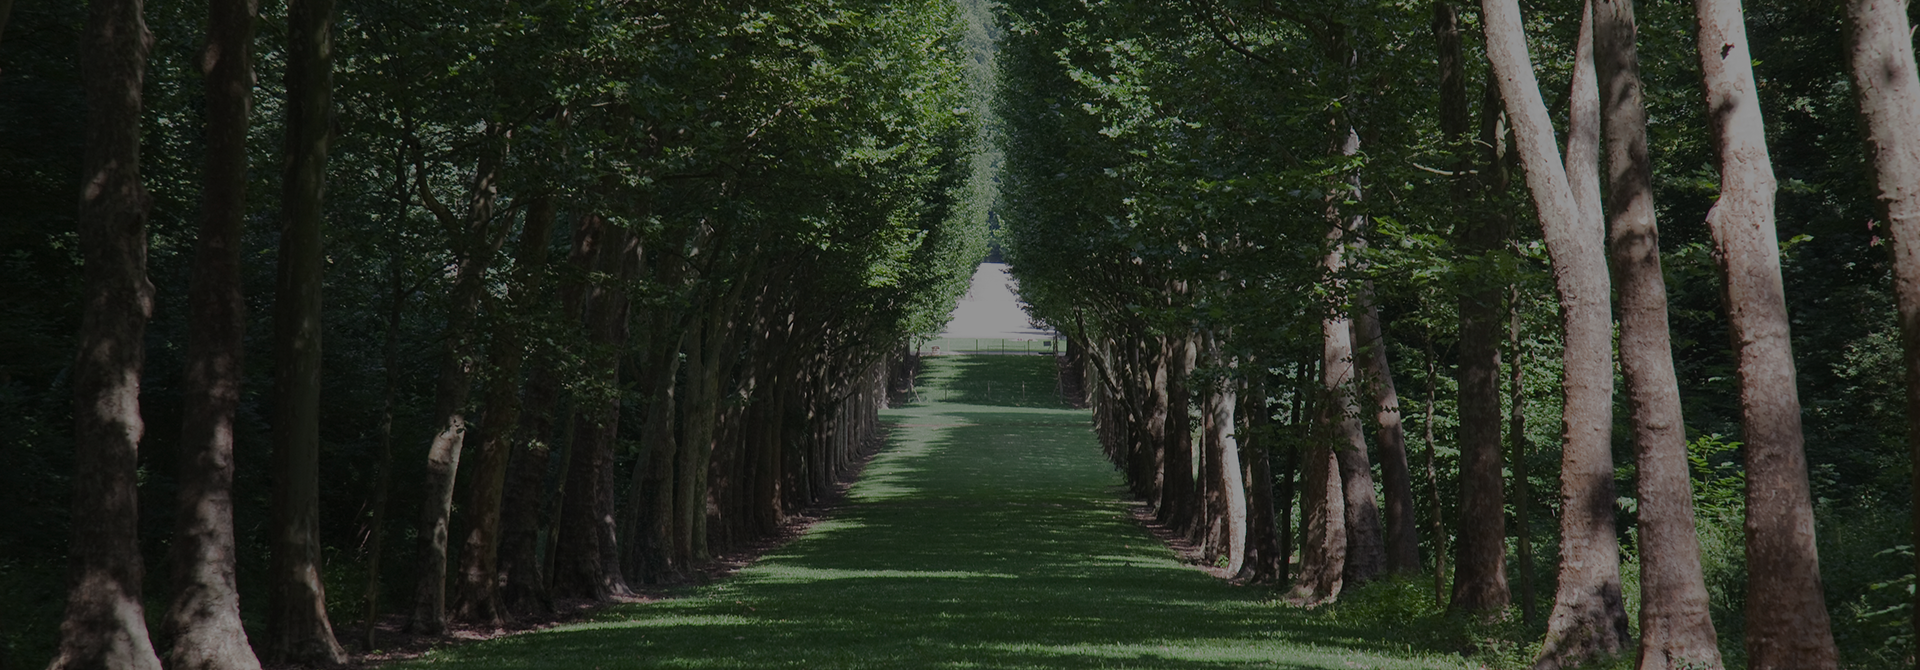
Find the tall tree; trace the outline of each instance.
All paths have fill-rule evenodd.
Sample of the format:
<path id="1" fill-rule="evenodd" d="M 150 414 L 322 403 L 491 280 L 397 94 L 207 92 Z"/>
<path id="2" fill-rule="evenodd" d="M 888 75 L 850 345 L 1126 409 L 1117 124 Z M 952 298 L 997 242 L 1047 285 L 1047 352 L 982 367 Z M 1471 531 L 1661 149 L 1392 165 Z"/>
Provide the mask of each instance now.
<path id="1" fill-rule="evenodd" d="M 521 370 L 526 344 L 521 329 L 525 327 L 530 305 L 541 292 L 551 234 L 557 217 L 552 196 L 541 193 L 528 207 L 526 223 L 516 250 L 516 261 L 503 312 L 495 315 L 492 342 L 488 348 L 490 374 L 484 413 L 481 418 L 482 438 L 470 479 L 467 529 L 456 586 L 456 619 L 489 624 L 501 623 L 508 612 L 501 602 L 499 584 L 500 527 L 507 475 L 520 413 Z"/>
<path id="2" fill-rule="evenodd" d="M 1165 393 L 1155 395 L 1156 404 L 1154 409 L 1160 430 L 1153 436 L 1158 438 L 1162 455 L 1159 520 L 1184 534 L 1198 516 L 1198 487 L 1193 475 L 1195 460 L 1188 420 L 1190 400 L 1187 381 L 1194 364 L 1195 352 L 1190 336 L 1165 335 L 1158 338 L 1162 345 L 1157 382 L 1164 384 Z M 1170 287 L 1168 294 L 1176 292 Z"/>
<path id="3" fill-rule="evenodd" d="M 152 38 L 145 25 L 141 0 L 94 0 L 89 3 L 80 61 L 86 107 L 82 184 L 78 220 L 85 285 L 78 349 L 72 372 L 75 460 L 70 553 L 70 583 L 58 654 L 49 667 L 54 670 L 102 668 L 158 669 L 160 665 L 147 630 L 142 600 L 143 565 L 139 549 L 136 467 L 144 425 L 140 412 L 140 378 L 145 356 L 143 338 L 152 310 L 154 289 L 147 276 L 147 221 L 150 204 L 140 176 L 142 89 Z"/>
<path id="4" fill-rule="evenodd" d="M 1516 534 L 1516 558 L 1519 564 L 1521 602 L 1524 621 L 1529 625 L 1536 623 L 1536 595 L 1533 572 L 1535 566 L 1531 527 L 1532 490 L 1529 456 L 1531 445 L 1526 433 L 1525 410 L 1525 388 L 1527 359 L 1522 337 L 1522 303 L 1519 287 L 1515 286 L 1510 290 L 1508 301 L 1510 315 L 1508 345 L 1509 352 L 1508 415 L 1507 435 L 1511 445 L 1510 461 L 1513 481 L 1512 501 L 1514 522 L 1519 530 Z"/>
<path id="5" fill-rule="evenodd" d="M 590 347 L 589 369 L 594 371 L 597 393 L 583 400 L 573 423 L 570 461 L 566 469 L 558 540 L 553 548 L 555 567 L 551 577 L 555 596 L 585 597 L 602 600 L 628 591 L 616 558 L 609 564 L 607 553 L 612 536 L 604 530 L 615 524 L 610 491 L 613 441 L 619 426 L 618 368 L 627 333 L 626 320 L 629 302 L 624 284 L 638 270 L 639 236 L 628 228 L 591 215 L 592 222 L 581 224 L 599 229 L 599 240 L 589 245 L 594 254 L 593 265 L 606 282 L 592 287 L 582 304 Z"/>
<path id="6" fill-rule="evenodd" d="M 1244 564 L 1247 546 L 1248 502 L 1242 470 L 1240 449 L 1235 436 L 1236 380 L 1224 377 L 1208 380 L 1202 408 L 1204 457 L 1202 465 L 1208 498 L 1208 547 L 1227 558 L 1227 575 L 1239 574 Z M 1201 346 L 1210 366 L 1223 371 L 1227 365 L 1217 334 L 1209 331 L 1202 335 Z"/>
<path id="7" fill-rule="evenodd" d="M 1549 617 L 1547 638 L 1535 667 L 1567 667 L 1618 652 L 1627 641 L 1627 625 L 1618 577 L 1618 548 L 1613 525 L 1613 492 L 1610 436 L 1612 416 L 1612 332 L 1603 228 L 1597 195 L 1597 92 L 1592 81 L 1590 25 L 1580 51 L 1589 63 L 1577 74 L 1567 163 L 1561 163 L 1553 129 L 1534 74 L 1517 0 L 1482 0 L 1488 56 L 1514 128 L 1516 145 L 1552 261 L 1564 332 L 1563 366 L 1562 529 L 1560 570 L 1554 609 Z"/>
<path id="8" fill-rule="evenodd" d="M 176 593 L 162 625 L 171 644 L 166 665 L 183 670 L 247 670 L 260 668 L 242 625 L 235 573 L 236 550 L 233 525 L 234 421 L 240 399 L 246 306 L 241 285 L 241 242 L 246 206 L 247 139 L 253 83 L 252 46 L 257 10 L 256 0 L 215 0 L 209 3 L 208 41 L 202 60 L 206 100 L 206 149 L 202 223 L 196 244 L 193 280 L 189 289 L 190 322 L 183 387 L 183 414 L 176 537 L 171 547 Z"/>
<path id="9" fill-rule="evenodd" d="M 1347 552 L 1345 501 L 1341 489 L 1339 464 L 1327 439 L 1315 435 L 1301 460 L 1302 475 L 1300 570 L 1290 590 L 1288 600 L 1311 607 L 1337 598 L 1343 587 L 1342 574 Z M 1316 402 L 1323 415 L 1314 419 L 1316 423 L 1330 422 L 1323 414 L 1338 409 L 1328 409 L 1332 403 Z"/>
<path id="10" fill-rule="evenodd" d="M 1502 462 L 1499 335 L 1502 291 L 1481 275 L 1459 298 L 1460 339 L 1458 397 L 1460 465 L 1459 532 L 1449 609 L 1477 613 L 1499 612 L 1511 599 L 1505 567 L 1505 519 Z M 1476 259 L 1499 249 L 1508 234 L 1505 218 L 1497 214 L 1470 209 L 1476 185 L 1472 178 L 1473 154 L 1467 139 L 1470 118 L 1457 8 L 1450 1 L 1435 2 L 1433 27 L 1440 54 L 1441 76 L 1440 116 L 1442 132 L 1456 152 L 1452 200 L 1466 216 L 1455 223 L 1459 254 L 1466 260 Z M 1499 102 L 1490 85 L 1482 107 L 1480 190 L 1485 194 L 1505 191 L 1504 132 L 1499 131 Z"/>
<path id="11" fill-rule="evenodd" d="M 1920 463 L 1920 77 L 1917 73 L 1906 0 L 1851 0 L 1848 4 L 1852 74 L 1860 111 L 1866 126 L 1877 203 L 1893 234 L 1894 288 L 1902 334 L 1908 439 L 1913 462 Z M 1913 504 L 1915 523 L 1920 525 L 1920 469 L 1914 469 Z M 1911 617 L 1916 635 L 1920 637 L 1920 616 Z"/>
<path id="12" fill-rule="evenodd" d="M 327 617 L 325 586 L 321 577 L 322 547 L 319 536 L 319 423 L 321 356 L 322 209 L 332 117 L 333 0 L 289 0 L 287 31 L 284 173 L 282 188 L 282 220 L 274 306 L 274 397 L 272 423 L 274 488 L 267 624 L 262 644 L 270 661 L 336 665 L 347 660 Z"/>
<path id="13" fill-rule="evenodd" d="M 504 136 L 494 124 L 488 124 L 487 143 L 474 175 L 465 215 L 456 215 L 436 199 L 426 182 L 425 169 L 418 166 L 420 199 L 454 236 L 455 258 L 454 282 L 449 290 L 446 325 L 442 338 L 444 345 L 435 392 L 433 434 L 427 452 L 426 477 L 419 528 L 419 565 L 414 610 L 408 626 L 416 632 L 435 636 L 446 631 L 446 573 L 449 550 L 449 530 L 455 482 L 468 428 L 466 416 L 473 378 L 479 366 L 479 335 L 474 326 L 486 287 L 485 275 L 505 236 L 493 236 L 494 203 L 498 192 L 498 169 L 504 149 Z"/>
<path id="14" fill-rule="evenodd" d="M 1598 75 L 1608 183 L 1607 202 L 1611 264 L 1619 302 L 1619 351 L 1632 423 L 1638 485 L 1638 535 L 1642 597 L 1639 615 L 1641 637 L 1637 667 L 1643 670 L 1676 670 L 1680 668 L 1719 668 L 1722 663 L 1700 559 L 1683 420 L 1669 333 L 1666 290 L 1660 258 L 1647 139 L 1646 117 L 1637 54 L 1637 31 L 1632 0 L 1609 0 L 1594 7 L 1594 58 Z"/>
<path id="15" fill-rule="evenodd" d="M 1364 359 L 1367 387 L 1373 403 L 1384 500 L 1386 569 L 1393 572 L 1416 572 L 1420 570 L 1418 521 L 1415 512 L 1400 400 L 1391 371 L 1378 306 L 1374 304 L 1372 281 L 1363 281 L 1357 286 L 1354 325 L 1359 352 Z"/>
<path id="16" fill-rule="evenodd" d="M 1283 578 L 1285 558 L 1281 553 L 1280 537 L 1284 532 L 1277 527 L 1274 488 L 1275 475 L 1271 463 L 1273 429 L 1271 425 L 1272 408 L 1267 395 L 1269 373 L 1262 364 L 1248 364 L 1248 378 L 1238 399 L 1240 406 L 1235 413 L 1239 426 L 1236 430 L 1236 441 L 1239 448 L 1247 505 L 1247 532 L 1244 561 L 1235 579 L 1242 583 L 1270 583 Z"/>
<path id="17" fill-rule="evenodd" d="M 1359 384 L 1354 318 L 1349 314 L 1354 305 L 1340 305 L 1322 319 L 1322 378 L 1330 409 L 1321 416 L 1329 422 L 1324 430 L 1339 463 L 1348 549 L 1342 569 L 1344 583 L 1355 585 L 1374 579 L 1386 570 L 1386 551 L 1368 451 L 1356 396 Z M 1328 219 L 1333 224 L 1327 238 L 1332 242 L 1322 262 L 1332 294 L 1346 300 L 1354 294 L 1353 282 L 1346 278 L 1348 246 L 1356 246 L 1365 216 L 1346 217 L 1335 203 L 1348 197 L 1358 201 L 1361 192 L 1357 174 L 1349 177 L 1329 199 Z M 1335 147 L 1339 155 L 1348 159 L 1359 155 L 1360 139 L 1356 129 L 1341 123 L 1345 133 Z"/>
<path id="18" fill-rule="evenodd" d="M 1720 178 L 1720 195 L 1706 217 L 1724 280 L 1723 291 L 1737 365 L 1746 463 L 1746 533 L 1747 585 L 1745 640 L 1750 668 L 1836 668 L 1837 656 L 1822 592 L 1796 378 L 1774 220 L 1775 182 L 1740 0 L 1695 0 L 1698 47 Z"/>

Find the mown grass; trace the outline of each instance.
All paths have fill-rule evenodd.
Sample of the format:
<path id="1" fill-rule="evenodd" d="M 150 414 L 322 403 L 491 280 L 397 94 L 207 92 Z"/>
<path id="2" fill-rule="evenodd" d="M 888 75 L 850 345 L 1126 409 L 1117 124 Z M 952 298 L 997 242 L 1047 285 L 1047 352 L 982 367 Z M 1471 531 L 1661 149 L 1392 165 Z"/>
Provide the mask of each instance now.
<path id="1" fill-rule="evenodd" d="M 948 383 L 1038 373 L 1011 363 L 983 363 L 976 358 L 1022 360 L 1027 367 L 1052 366 L 1050 357 L 930 358 L 917 404 L 886 412 L 893 445 L 874 460 L 843 506 L 808 534 L 728 579 L 668 601 L 611 608 L 585 623 L 439 651 L 401 667 L 521 668 L 973 668 L 1024 669 L 1121 668 L 1462 668 L 1461 656 L 1415 648 L 1378 620 L 1354 621 L 1277 605 L 1268 590 L 1231 586 L 1179 563 L 1174 554 L 1129 520 L 1114 471 L 1101 458 L 1088 429 L 1086 412 L 1051 407 L 1011 407 L 930 400 Z"/>

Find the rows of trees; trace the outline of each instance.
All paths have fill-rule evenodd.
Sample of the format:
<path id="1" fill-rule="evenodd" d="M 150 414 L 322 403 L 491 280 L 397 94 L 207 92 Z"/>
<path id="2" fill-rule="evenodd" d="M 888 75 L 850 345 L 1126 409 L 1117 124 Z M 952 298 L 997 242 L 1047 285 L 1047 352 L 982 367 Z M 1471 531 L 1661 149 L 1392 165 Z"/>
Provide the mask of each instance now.
<path id="1" fill-rule="evenodd" d="M 1462 2 L 1024 0 L 1004 3 L 996 102 L 1005 169 L 999 209 L 1010 258 L 1032 312 L 1073 339 L 1105 450 L 1155 516 L 1240 581 L 1282 584 L 1291 601 L 1316 607 L 1368 581 L 1405 586 L 1430 573 L 1432 597 L 1461 620 L 1520 619 L 1493 636 L 1527 644 L 1534 668 L 1571 667 L 1637 650 L 1637 668 L 1909 666 L 1913 657 L 1912 470 L 1907 423 L 1920 420 L 1920 258 L 1909 223 L 1920 125 L 1906 2 L 1772 3 L 1743 14 L 1739 1 L 1562 3 Z M 1909 385 L 1890 376 L 1904 356 Z"/>
<path id="2" fill-rule="evenodd" d="M 825 498 L 878 436 L 877 417 L 902 342 L 940 328 L 985 248 L 977 66 L 961 8 L 945 0 L 814 3 L 516 3 L 228 0 L 146 7 L 138 0 L 0 5 L 0 263 L 0 444 L 9 464 L 0 480 L 0 666 L 157 668 L 259 668 L 260 660 L 337 665 L 350 645 L 377 648 L 374 623 L 393 610 L 421 634 L 550 612 L 556 599 L 610 599 L 639 586 L 696 579 L 715 557 L 779 532 L 789 514 Z"/>

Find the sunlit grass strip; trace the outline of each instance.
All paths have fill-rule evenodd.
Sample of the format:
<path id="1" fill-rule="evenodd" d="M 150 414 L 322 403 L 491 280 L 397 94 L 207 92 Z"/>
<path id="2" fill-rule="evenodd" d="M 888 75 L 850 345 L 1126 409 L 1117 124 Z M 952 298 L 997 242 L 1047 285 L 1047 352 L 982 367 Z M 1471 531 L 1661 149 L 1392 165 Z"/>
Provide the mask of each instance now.
<path id="1" fill-rule="evenodd" d="M 405 667 L 561 669 L 672 668 L 704 669 L 817 668 L 873 669 L 964 668 L 1063 670 L 1082 668 L 1462 668 L 1459 656 L 1411 654 L 1389 627 L 1278 606 L 1266 590 L 1230 586 L 1186 565 L 1129 519 L 1115 473 L 1091 438 L 1085 410 L 924 401 L 886 412 L 891 442 L 828 520 L 729 580 L 692 590 L 683 598 L 609 608 L 587 624 L 441 651 Z M 929 359 L 921 393 L 958 381 L 1037 379 L 1051 375 L 1052 358 L 987 356 Z"/>

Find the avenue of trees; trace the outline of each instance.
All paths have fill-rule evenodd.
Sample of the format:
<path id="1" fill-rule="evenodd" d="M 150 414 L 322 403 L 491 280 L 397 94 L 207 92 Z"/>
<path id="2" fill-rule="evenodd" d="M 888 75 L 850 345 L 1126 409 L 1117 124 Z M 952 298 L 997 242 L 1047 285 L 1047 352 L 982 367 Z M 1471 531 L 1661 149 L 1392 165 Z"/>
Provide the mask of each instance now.
<path id="1" fill-rule="evenodd" d="M 1601 662 L 1645 668 L 1912 667 L 1914 450 L 1920 439 L 1920 152 L 1920 104 L 1906 3 L 1895 0 L 1740 4 L 1739 0 L 1528 2 L 1006 0 L 997 54 L 996 145 L 1004 156 L 998 211 L 1008 257 L 1032 312 L 1070 337 L 1104 449 L 1155 518 L 1239 582 L 1271 584 L 1297 605 L 1416 592 L 1487 658 L 1516 653 L 1536 669 Z"/>
<path id="2" fill-rule="evenodd" d="M 830 495 L 879 436 L 878 413 L 909 338 L 938 331 L 986 250 L 981 108 L 980 19 L 946 0 L 857 0 L 837 3 L 312 1 L 93 2 L 0 4 L 0 301 L 0 668 L 257 668 L 266 663 L 340 664 L 347 649 L 380 648 L 372 621 L 396 613 L 421 635 L 547 613 L 558 599 L 608 600 L 641 586 L 700 580 L 715 558 L 779 533 L 789 515 Z"/>

